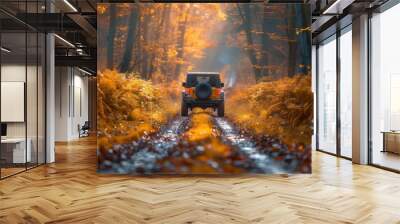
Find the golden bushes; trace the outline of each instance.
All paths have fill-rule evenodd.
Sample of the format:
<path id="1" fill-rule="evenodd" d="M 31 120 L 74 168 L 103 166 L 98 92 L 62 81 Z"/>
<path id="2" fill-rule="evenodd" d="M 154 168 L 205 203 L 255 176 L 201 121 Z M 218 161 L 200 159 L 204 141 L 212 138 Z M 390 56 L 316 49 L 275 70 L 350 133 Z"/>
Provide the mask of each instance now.
<path id="1" fill-rule="evenodd" d="M 167 123 L 171 118 L 177 114 L 179 106 L 179 88 L 178 83 L 170 83 L 168 85 L 154 85 L 149 81 L 141 79 L 133 74 L 121 74 L 116 71 L 106 70 L 98 75 L 98 126 L 99 134 L 98 143 L 101 150 L 107 149 L 116 143 L 123 143 L 134 140 L 140 137 L 144 134 L 149 134 L 158 130 L 161 125 Z"/>
<path id="2" fill-rule="evenodd" d="M 287 77 L 277 80 L 266 80 L 255 85 L 243 88 L 237 88 L 227 93 L 226 112 L 226 116 L 239 126 L 255 134 L 268 134 L 282 139 L 286 144 L 299 143 L 308 145 L 311 143 L 313 108 L 313 96 L 311 90 L 311 75 L 298 75 L 292 78 Z"/>
<path id="3" fill-rule="evenodd" d="M 146 134 L 150 134 L 159 130 L 160 126 L 165 124 L 177 115 L 180 103 L 180 86 L 178 82 L 174 82 L 166 84 L 157 84 L 141 79 L 133 74 L 122 74 L 115 71 L 107 70 L 98 75 L 98 125 L 99 135 L 98 142 L 100 151 L 111 148 L 113 144 L 124 143 L 137 139 Z M 294 77 L 288 77 L 277 80 L 265 80 L 255 85 L 231 90 L 226 92 L 226 116 L 237 125 L 256 135 L 263 135 L 267 134 L 282 139 L 284 143 L 289 144 L 295 143 L 309 145 L 311 141 L 313 108 L 313 96 L 311 90 L 311 76 L 298 75 Z M 195 142 L 209 136 L 211 132 L 209 121 L 200 115 L 193 117 L 193 123 L 198 125 L 186 134 L 189 140 Z"/>

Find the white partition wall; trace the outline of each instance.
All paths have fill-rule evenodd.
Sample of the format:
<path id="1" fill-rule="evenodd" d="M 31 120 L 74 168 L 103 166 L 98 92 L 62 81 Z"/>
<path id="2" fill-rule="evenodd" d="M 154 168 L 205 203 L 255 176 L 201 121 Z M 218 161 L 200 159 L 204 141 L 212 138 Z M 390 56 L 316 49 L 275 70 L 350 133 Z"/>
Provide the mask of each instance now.
<path id="1" fill-rule="evenodd" d="M 45 125 L 46 127 L 45 114 L 45 76 L 46 76 L 44 67 L 46 54 L 45 49 L 45 35 L 31 27 L 21 25 L 15 25 L 12 30 L 8 30 L 0 28 L 0 43 L 1 47 L 0 66 L 0 90 L 1 94 L 0 101 L 0 119 L 2 127 L 2 135 L 0 147 L 0 179 L 4 178 L 37 166 L 46 162 Z M 30 2 L 30 8 L 27 2 L 20 1 L 19 7 L 29 13 L 34 13 L 43 8 L 35 6 L 41 5 L 41 1 Z M 12 20 L 15 19 L 0 12 L 0 17 Z"/>
<path id="2" fill-rule="evenodd" d="M 19 81 L 1 81 L 1 108 L 8 108 L 1 110 L 1 122 L 24 122 L 25 119 L 24 114 L 25 90 L 25 82 Z"/>
<path id="3" fill-rule="evenodd" d="M 5 118 L 1 118 L 1 123 L 6 131 L 2 135 L 0 147 L 1 153 L 1 176 L 4 177 L 26 170 L 27 166 L 26 163 L 31 161 L 31 142 L 27 135 L 27 126 L 26 95 L 32 95 L 27 93 L 27 73 L 30 68 L 28 64 L 27 32 L 2 32 L 1 37 L 1 45 L 9 49 L 9 52 L 1 51 L 1 74 L 0 79 L 1 83 L 0 88 L 4 87 L 1 91 L 2 94 L 8 94 L 0 97 L 2 100 L 0 109 Z M 18 106 L 9 101 L 10 98 L 15 98 L 16 94 L 18 99 L 16 103 Z M 21 83 L 17 86 L 10 86 L 10 83 Z M 17 110 L 14 115 L 9 114 L 13 112 L 9 109 Z"/>

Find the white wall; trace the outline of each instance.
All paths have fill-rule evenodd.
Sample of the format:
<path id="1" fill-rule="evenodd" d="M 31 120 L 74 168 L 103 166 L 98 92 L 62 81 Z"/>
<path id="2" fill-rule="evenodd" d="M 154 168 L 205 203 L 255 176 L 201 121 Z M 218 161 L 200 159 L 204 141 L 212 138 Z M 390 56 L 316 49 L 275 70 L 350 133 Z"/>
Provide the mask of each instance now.
<path id="1" fill-rule="evenodd" d="M 1 81 L 16 81 L 25 82 L 25 64 L 23 65 L 14 64 L 10 64 L 8 65 L 2 65 L 1 68 Z M 7 137 L 25 137 L 25 123 L 23 122 L 14 122 L 10 123 L 7 123 Z M 1 108 L 2 110 L 6 110 L 8 108 Z M 30 69 L 29 67 L 28 70 Z"/>
<path id="2" fill-rule="evenodd" d="M 70 67 L 56 67 L 56 80 L 55 87 L 56 85 L 55 98 L 55 141 L 70 141 L 79 138 L 78 125 L 83 125 L 85 121 L 88 121 L 88 78 L 81 72 L 78 69 Z"/>
<path id="3" fill-rule="evenodd" d="M 79 73 L 77 76 L 75 72 L 74 79 L 74 92 L 72 93 L 76 94 L 73 96 L 74 102 L 74 108 L 72 108 L 72 112 L 73 118 L 71 122 L 73 122 L 71 124 L 73 128 L 71 133 L 75 138 L 80 136 L 77 128 L 78 124 L 83 125 L 85 121 L 88 121 L 88 78 L 80 75 L 83 73 Z"/>
<path id="4" fill-rule="evenodd" d="M 5 64 L 1 66 L 1 81 L 8 82 L 13 81 L 24 82 L 26 83 L 25 77 L 26 73 L 26 69 L 25 65 L 13 64 Z M 25 122 L 7 122 L 7 137 L 25 137 Z M 35 101 L 29 98 L 36 98 L 36 89 L 31 88 L 27 88 L 27 98 L 28 96 L 27 103 Z M 27 69 L 28 74 L 36 74 L 36 67 L 28 66 Z M 28 113 L 27 116 L 29 122 L 37 119 L 36 114 Z M 36 81 L 31 84 L 32 80 L 28 80 L 30 85 L 36 85 Z M 26 106 L 36 107 L 36 103 L 34 104 Z M 0 108 L 3 110 L 7 110 L 7 108 Z M 28 125 L 28 128 L 32 126 L 34 125 Z"/>
<path id="5" fill-rule="evenodd" d="M 14 64 L 3 64 L 1 67 L 1 82 L 22 82 L 26 83 L 26 107 L 22 108 L 24 114 L 26 109 L 27 120 L 22 122 L 5 122 L 7 125 L 7 138 L 25 138 L 26 135 L 29 140 L 31 149 L 32 161 L 35 162 L 37 157 L 40 163 L 44 163 L 45 137 L 45 132 L 44 128 L 45 124 L 44 111 L 44 83 L 42 69 L 39 65 L 39 67 L 28 65 L 26 68 L 25 64 L 12 63 Z M 8 110 L 11 108 L 1 108 L 1 110 Z M 6 95 L 1 97 L 7 97 Z"/>
<path id="6" fill-rule="evenodd" d="M 69 73 L 69 69 L 66 67 L 56 67 L 55 70 L 55 141 L 64 141 L 68 140 L 69 126 L 68 122 L 69 112 L 68 110 L 69 106 L 69 96 L 68 96 L 70 80 Z"/>

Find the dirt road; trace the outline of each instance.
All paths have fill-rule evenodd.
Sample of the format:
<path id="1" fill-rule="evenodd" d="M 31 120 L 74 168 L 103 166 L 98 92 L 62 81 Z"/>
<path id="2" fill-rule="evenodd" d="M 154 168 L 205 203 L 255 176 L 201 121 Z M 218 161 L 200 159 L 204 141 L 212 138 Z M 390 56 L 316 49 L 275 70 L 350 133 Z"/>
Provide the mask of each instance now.
<path id="1" fill-rule="evenodd" d="M 177 118 L 161 129 L 157 134 L 143 137 L 139 140 L 128 144 L 115 145 L 105 156 L 105 160 L 99 164 L 102 173 L 155 174 L 217 174 L 263 173 L 289 173 L 296 172 L 302 167 L 303 153 L 292 152 L 278 140 L 267 136 L 255 137 L 238 129 L 225 118 L 216 117 L 210 112 L 198 110 L 187 117 L 181 117 Z"/>

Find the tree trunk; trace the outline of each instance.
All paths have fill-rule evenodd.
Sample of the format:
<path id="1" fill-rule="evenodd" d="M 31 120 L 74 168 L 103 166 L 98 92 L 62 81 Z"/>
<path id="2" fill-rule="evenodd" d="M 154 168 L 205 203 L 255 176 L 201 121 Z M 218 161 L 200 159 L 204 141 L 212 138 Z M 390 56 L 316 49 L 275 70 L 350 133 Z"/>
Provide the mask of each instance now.
<path id="1" fill-rule="evenodd" d="M 134 48 L 135 46 L 135 52 L 134 65 L 132 65 L 132 70 L 134 70 L 140 73 L 141 73 L 142 69 L 142 43 L 143 45 L 141 38 L 142 31 L 142 27 L 139 25 L 138 25 L 136 33 L 136 42 Z M 142 23 L 142 17 L 140 14 L 138 17 L 138 24 Z"/>
<path id="2" fill-rule="evenodd" d="M 169 9 L 170 5 L 164 5 L 164 7 L 162 13 L 160 22 L 155 33 L 155 35 L 154 42 L 155 40 L 158 44 L 160 42 L 160 38 L 163 28 L 164 24 L 167 19 L 167 15 L 169 18 Z M 150 80 L 155 69 L 154 63 L 156 56 L 156 54 L 153 48 L 153 51 L 151 55 L 150 59 L 149 77 Z M 164 34 L 166 33 L 164 32 L 163 32 Z M 163 75 L 165 75 L 164 73 Z"/>
<path id="3" fill-rule="evenodd" d="M 131 62 L 132 57 L 132 53 L 135 40 L 137 27 L 139 20 L 139 6 L 136 6 L 132 11 L 129 18 L 128 29 L 128 34 L 125 45 L 125 49 L 122 60 L 119 66 L 120 73 L 121 72 L 126 72 L 129 70 Z"/>
<path id="4" fill-rule="evenodd" d="M 166 41 L 163 46 L 163 53 L 162 53 L 160 69 L 163 76 L 166 76 L 168 77 L 172 74 L 167 74 L 169 70 L 168 67 L 169 66 L 168 61 L 168 44 L 167 39 L 168 41 L 168 36 L 164 36 L 164 40 Z M 171 9 L 171 5 L 169 4 L 168 3 L 167 7 L 165 24 L 163 28 L 163 32 L 164 34 L 168 34 L 169 33 L 168 31 L 170 28 L 170 21 Z"/>
<path id="5" fill-rule="evenodd" d="M 150 40 L 149 39 L 149 32 L 150 14 L 149 16 L 147 11 L 144 16 L 143 22 L 141 25 L 141 26 L 143 29 L 143 41 L 142 54 L 143 58 L 142 59 L 142 68 L 141 75 L 144 79 L 148 80 L 149 78 L 149 53 L 148 44 L 152 41 Z"/>
<path id="6" fill-rule="evenodd" d="M 297 69 L 297 45 L 296 24 L 296 18 L 294 5 L 288 5 L 288 15 L 287 24 L 288 42 L 289 48 L 288 69 L 288 75 L 289 77 L 293 77 L 296 73 Z"/>
<path id="7" fill-rule="evenodd" d="M 300 42 L 301 50 L 299 60 L 299 64 L 300 64 L 304 65 L 299 69 L 299 73 L 304 74 L 310 74 L 311 72 L 311 39 L 311 33 L 309 29 L 306 29 L 311 25 L 310 16 L 309 18 L 310 8 L 306 5 L 298 5 L 296 9 L 297 9 L 297 14 L 298 18 L 302 18 L 299 21 L 299 25 L 303 30 L 303 31 L 300 36 Z M 308 47 L 303 47 L 306 46 Z"/>
<path id="8" fill-rule="evenodd" d="M 270 26 L 269 22 L 269 18 L 267 18 L 267 14 L 266 11 L 269 6 L 268 4 L 263 4 L 263 9 L 262 34 L 261 45 L 262 43 L 262 55 L 260 63 L 262 67 L 261 73 L 260 75 L 264 77 L 265 76 L 269 76 L 269 74 L 267 66 L 269 65 L 268 54 L 272 49 L 270 46 L 271 39 L 270 39 L 268 34 L 270 30 L 269 27 Z"/>
<path id="9" fill-rule="evenodd" d="M 190 13 L 191 6 L 189 6 L 185 13 L 185 17 L 184 20 L 179 22 L 178 29 L 179 37 L 178 35 L 177 48 L 177 60 L 179 61 L 176 65 L 174 79 L 176 79 L 179 77 L 181 70 L 182 66 L 182 62 L 184 59 L 184 49 L 185 37 L 187 25 L 188 18 Z"/>
<path id="10" fill-rule="evenodd" d="M 109 29 L 107 37 L 107 68 L 112 69 L 114 68 L 113 60 L 114 50 L 114 40 L 116 32 L 117 25 L 116 12 L 117 11 L 116 6 L 115 4 L 111 4 L 110 7 L 110 14 Z"/>
<path id="11" fill-rule="evenodd" d="M 247 44 L 248 48 L 247 53 L 251 62 L 256 81 L 260 79 L 261 77 L 261 71 L 259 67 L 260 67 L 257 60 L 256 53 L 254 47 L 254 43 L 252 35 L 252 27 L 253 29 L 251 22 L 251 13 L 250 5 L 248 4 L 243 5 L 244 9 L 243 8 L 243 13 L 242 11 L 239 4 L 237 4 L 238 11 L 242 19 L 242 23 L 246 36 Z"/>

